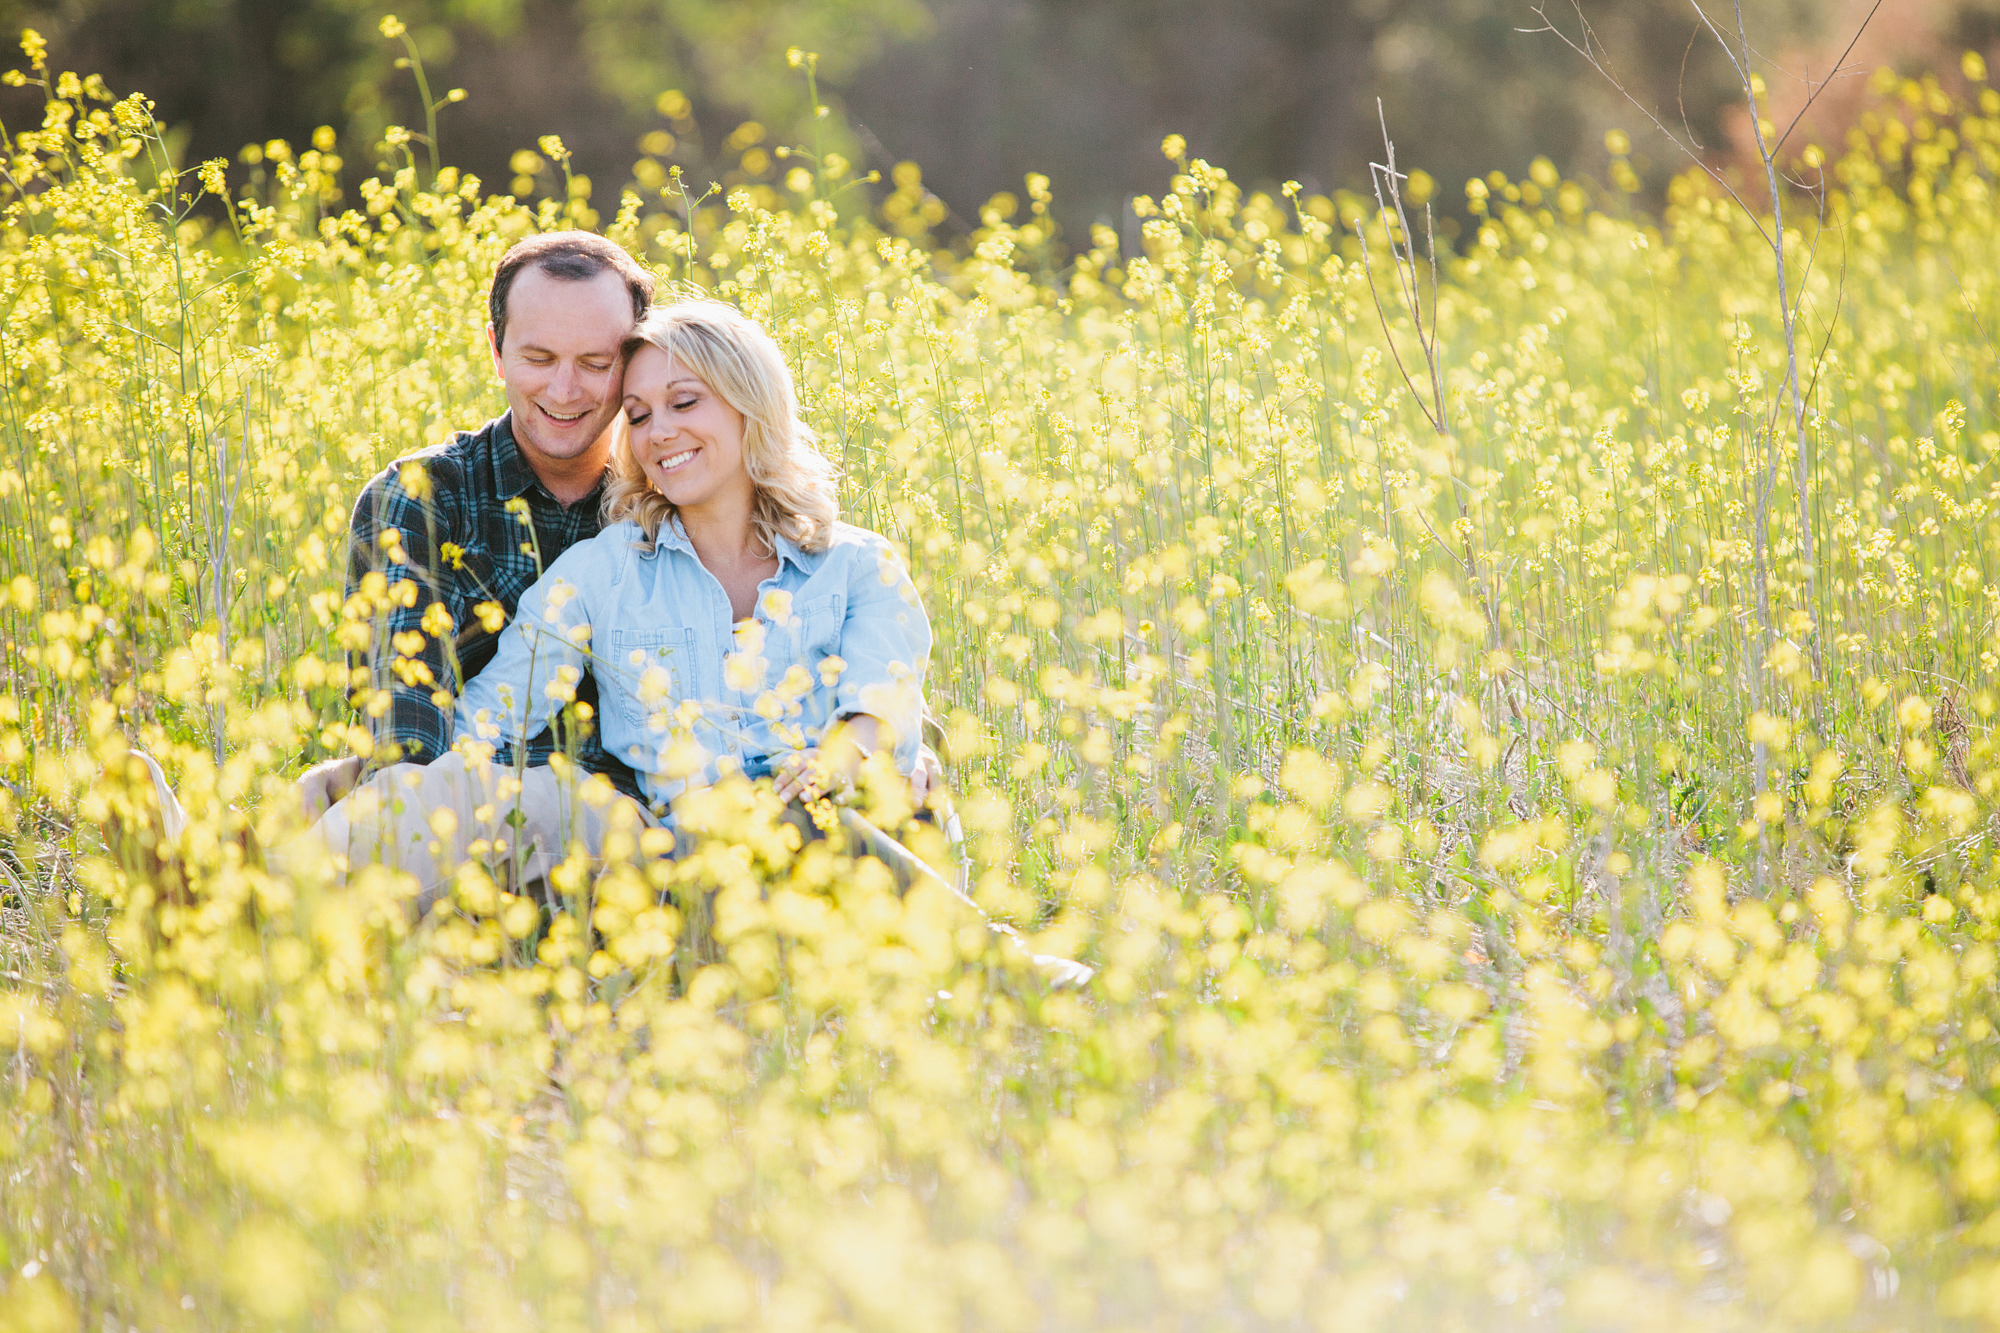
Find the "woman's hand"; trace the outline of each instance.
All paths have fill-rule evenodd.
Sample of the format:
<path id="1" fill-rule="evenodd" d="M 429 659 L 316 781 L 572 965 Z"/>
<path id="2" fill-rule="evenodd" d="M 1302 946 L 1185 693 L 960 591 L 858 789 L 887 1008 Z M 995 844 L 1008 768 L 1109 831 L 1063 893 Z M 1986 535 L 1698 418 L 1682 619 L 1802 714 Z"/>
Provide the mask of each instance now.
<path id="1" fill-rule="evenodd" d="M 918 810 L 924 809 L 931 793 L 943 790 L 945 785 L 943 770 L 939 760 L 926 748 L 920 754 L 917 765 L 910 778 L 911 804 Z"/>
<path id="2" fill-rule="evenodd" d="M 811 799 L 843 793 L 852 789 L 865 762 L 875 753 L 881 739 L 881 721 L 865 713 L 848 716 L 827 731 L 822 747 L 805 749 L 788 756 L 775 767 L 777 795 L 782 799 Z"/>
<path id="3" fill-rule="evenodd" d="M 774 769 L 775 792 L 781 801 L 816 799 L 828 793 L 829 783 L 833 775 L 827 772 L 819 748 L 810 748 L 787 755 Z"/>

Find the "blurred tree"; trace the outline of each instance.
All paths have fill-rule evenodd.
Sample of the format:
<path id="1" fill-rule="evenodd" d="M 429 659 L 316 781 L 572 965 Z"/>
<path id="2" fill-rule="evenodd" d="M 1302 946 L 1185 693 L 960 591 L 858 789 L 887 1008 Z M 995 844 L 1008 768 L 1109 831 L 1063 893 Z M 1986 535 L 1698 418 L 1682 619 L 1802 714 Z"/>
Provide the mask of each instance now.
<path id="1" fill-rule="evenodd" d="M 603 88 L 637 112 L 652 108 L 663 86 L 694 90 L 702 102 L 770 117 L 793 116 L 804 109 L 804 83 L 781 56 L 792 47 L 819 53 L 821 78 L 837 83 L 846 79 L 889 38 L 915 39 L 928 28 L 929 14 L 922 0 L 588 0 L 579 8 L 586 45 Z"/>
<path id="2" fill-rule="evenodd" d="M 186 4 L 162 0 L 0 0 L 0 24 L 10 36 L 32 25 L 52 41 L 54 63 L 80 73 L 101 72 L 116 91 L 142 90 L 157 101 L 164 120 L 186 129 L 203 155 L 230 154 L 247 142 L 276 136 L 303 138 L 319 123 L 341 123 L 351 84 L 371 60 L 388 67 L 363 5 L 355 0 L 211 0 Z M 14 93 L 1 103 L 13 124 L 32 113 L 34 92 Z"/>
<path id="3" fill-rule="evenodd" d="M 1656 183 L 1681 165 L 1612 89 L 1541 25 L 1533 0 L 0 0 L 0 26 L 41 28 L 58 64 L 155 97 L 163 119 L 186 127 L 190 157 L 231 156 L 245 143 L 279 136 L 302 142 L 322 123 L 338 130 L 345 155 L 365 170 L 384 125 L 424 123 L 413 87 L 378 28 L 385 12 L 402 18 L 425 58 L 434 93 L 462 85 L 471 99 L 442 112 L 443 157 L 500 184 L 516 179 L 514 152 L 557 132 L 574 152 L 574 169 L 608 186 L 625 180 L 642 151 L 641 179 L 655 184 L 671 160 L 696 177 L 778 178 L 771 142 L 804 137 L 804 80 L 784 60 L 790 46 L 819 52 L 822 87 L 853 128 L 838 145 L 884 170 L 911 159 L 963 223 L 996 190 L 1018 190 L 1027 171 L 1048 173 L 1065 226 L 1120 217 L 1131 194 L 1158 192 L 1167 173 L 1157 145 L 1170 132 L 1247 183 L 1362 188 L 1381 149 L 1378 96 L 1405 168 L 1423 168 L 1441 183 L 1440 205 L 1458 208 L 1463 179 L 1498 168 L 1518 177 L 1538 155 L 1567 171 L 1600 167 L 1604 129 L 1626 128 Z M 1687 0 L 1550 0 L 1548 13 L 1573 33 L 1587 20 L 1634 96 L 1723 158 L 1741 90 Z M 1745 0 L 1746 17 L 1773 79 L 1792 63 L 1821 73 L 1872 0 Z M 1888 0 L 1874 20 L 1885 33 L 1855 58 L 1892 61 L 2000 39 L 2000 0 Z M 35 114 L 31 92 L 0 91 L 0 112 L 16 125 Z"/>
<path id="4" fill-rule="evenodd" d="M 1383 155 L 1378 96 L 1404 168 L 1421 167 L 1449 186 L 1446 208 L 1462 203 L 1456 185 L 1497 167 L 1519 176 L 1539 154 L 1566 168 L 1601 163 L 1603 129 L 1620 124 L 1667 169 L 1665 143 L 1648 144 L 1635 115 L 1601 79 L 1542 26 L 1529 0 L 935 0 L 936 26 L 923 40 L 897 46 L 848 87 L 848 108 L 888 153 L 923 163 L 928 184 L 964 212 L 993 188 L 1017 188 L 1028 169 L 1047 172 L 1066 221 L 1115 216 L 1131 194 L 1158 192 L 1164 172 L 1157 146 L 1165 133 L 1185 134 L 1192 152 L 1225 166 L 1238 180 L 1365 188 L 1367 164 Z M 1697 32 L 1698 18 L 1684 0 L 1553 0 L 1550 11 L 1574 30 L 1580 11 L 1622 68 L 1634 95 L 1677 123 L 1683 105 L 1697 141 L 1720 140 L 1719 109 L 1740 93 L 1720 48 Z M 1777 43 L 1810 28 L 1824 0 L 1749 0 L 1746 17 L 1760 41 Z"/>
<path id="5" fill-rule="evenodd" d="M 36 26 L 49 40 L 58 66 L 103 74 L 113 89 L 143 91 L 156 100 L 162 120 L 188 128 L 190 157 L 233 156 L 245 143 L 279 137 L 302 142 L 321 124 L 335 127 L 350 158 L 362 157 L 389 123 L 424 124 L 411 79 L 394 64 L 403 47 L 383 41 L 379 21 L 392 12 L 406 25 L 428 68 L 434 95 L 461 85 L 471 96 L 443 114 L 444 158 L 498 182 L 510 178 L 510 157 L 545 133 L 560 133 L 575 153 L 577 170 L 623 181 L 636 155 L 635 137 L 662 127 L 661 93 L 682 88 L 688 100 L 675 105 L 684 129 L 698 118 L 726 127 L 753 113 L 789 121 L 805 109 L 804 82 L 784 59 L 791 45 L 817 51 L 823 76 L 848 77 L 888 39 L 915 37 L 928 16 L 920 0 L 0 0 L 0 25 L 10 32 Z M 33 112 L 32 92 L 7 95 L 0 105 L 16 121 Z"/>

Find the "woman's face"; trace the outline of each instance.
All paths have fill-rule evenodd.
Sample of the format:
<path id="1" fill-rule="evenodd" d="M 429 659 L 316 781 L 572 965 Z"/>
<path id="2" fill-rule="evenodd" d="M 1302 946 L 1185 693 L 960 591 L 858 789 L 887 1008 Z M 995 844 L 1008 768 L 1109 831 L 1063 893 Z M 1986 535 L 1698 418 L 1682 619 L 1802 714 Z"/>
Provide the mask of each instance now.
<path id="1" fill-rule="evenodd" d="M 631 453 L 655 489 L 680 509 L 699 507 L 754 490 L 744 465 L 743 449 L 745 418 L 696 375 L 660 349 L 646 345 L 635 352 L 625 372 L 623 408 L 628 424 Z"/>

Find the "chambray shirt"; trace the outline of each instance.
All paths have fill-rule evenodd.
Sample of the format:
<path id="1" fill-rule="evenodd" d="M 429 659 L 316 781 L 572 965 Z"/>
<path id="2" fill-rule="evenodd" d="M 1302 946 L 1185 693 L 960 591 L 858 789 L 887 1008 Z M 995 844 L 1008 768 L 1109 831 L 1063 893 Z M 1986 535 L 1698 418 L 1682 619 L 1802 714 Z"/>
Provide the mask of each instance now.
<path id="1" fill-rule="evenodd" d="M 928 620 L 903 565 L 883 537 L 846 524 L 836 524 L 828 548 L 811 553 L 782 538 L 777 543 L 778 571 L 760 585 L 753 617 L 734 624 L 726 594 L 671 518 L 650 548 L 637 524 L 621 522 L 569 548 L 523 596 L 491 662 L 469 683 L 456 704 L 454 744 L 513 742 L 538 733 L 587 673 L 597 679 L 602 737 L 610 754 L 631 764 L 657 813 L 689 787 L 710 783 L 733 771 L 761 777 L 788 753 L 819 744 L 829 724 L 859 712 L 874 715 L 894 729 L 896 763 L 906 774 L 914 769 L 921 745 L 922 687 L 932 639 Z"/>

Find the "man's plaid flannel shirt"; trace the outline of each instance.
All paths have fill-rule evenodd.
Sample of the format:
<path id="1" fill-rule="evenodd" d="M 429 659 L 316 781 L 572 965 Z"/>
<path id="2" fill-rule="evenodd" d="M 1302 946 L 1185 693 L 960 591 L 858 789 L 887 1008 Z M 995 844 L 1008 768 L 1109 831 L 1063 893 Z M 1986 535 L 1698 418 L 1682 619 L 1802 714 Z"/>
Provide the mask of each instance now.
<path id="1" fill-rule="evenodd" d="M 367 660 L 373 691 L 388 691 L 388 708 L 369 717 L 375 748 L 371 763 L 430 762 L 447 751 L 452 736 L 453 702 L 460 688 L 493 658 L 498 632 L 514 615 L 520 596 L 565 549 L 598 532 L 601 485 L 579 502 L 565 507 L 546 490 L 519 452 L 507 414 L 481 428 L 394 462 L 365 486 L 351 516 L 347 596 L 352 599 L 370 572 L 379 571 L 387 578 L 389 610 L 378 616 Z M 619 789 L 637 797 L 640 789 L 630 769 L 603 750 L 595 727 L 584 724 L 574 752 L 582 768 L 608 776 Z M 554 727 L 530 743 L 527 764 L 541 765 L 561 746 Z M 586 676 L 576 700 L 597 708 L 596 681 Z M 510 764 L 514 756 L 503 751 L 497 761 Z M 413 583 L 415 596 L 397 587 Z"/>

